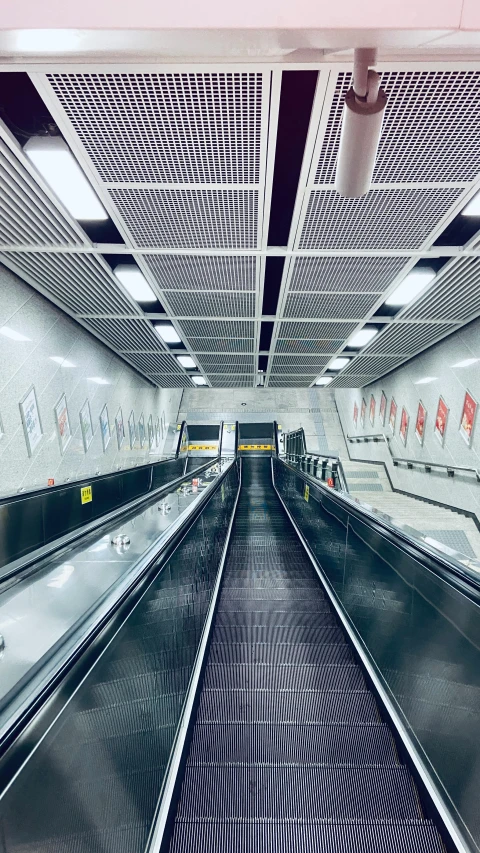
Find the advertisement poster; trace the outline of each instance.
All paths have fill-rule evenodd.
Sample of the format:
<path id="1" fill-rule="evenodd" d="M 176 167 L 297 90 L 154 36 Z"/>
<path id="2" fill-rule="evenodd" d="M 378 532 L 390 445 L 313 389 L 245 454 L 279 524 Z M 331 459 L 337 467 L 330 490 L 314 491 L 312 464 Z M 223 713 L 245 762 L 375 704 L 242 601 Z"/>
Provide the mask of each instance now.
<path id="1" fill-rule="evenodd" d="M 129 417 L 128 421 L 129 435 L 130 449 L 134 448 L 136 436 L 135 435 L 135 420 L 134 411 L 132 410 Z"/>
<path id="2" fill-rule="evenodd" d="M 142 413 L 139 419 L 138 424 L 138 431 L 140 447 L 143 448 L 145 441 L 145 430 L 144 417 L 143 413 Z"/>
<path id="3" fill-rule="evenodd" d="M 370 400 L 369 415 L 369 419 L 372 426 L 374 425 L 375 413 L 376 404 L 375 399 L 373 395 L 372 394 Z"/>
<path id="4" fill-rule="evenodd" d="M 84 451 L 86 453 L 93 439 L 93 428 L 90 408 L 88 399 L 87 399 L 80 411 L 79 415 Z"/>
<path id="5" fill-rule="evenodd" d="M 28 455 L 32 456 L 34 451 L 42 439 L 43 433 L 34 386 L 32 386 L 24 397 L 20 402 L 20 411 L 26 440 Z"/>
<path id="6" fill-rule="evenodd" d="M 154 441 L 154 434 L 153 419 L 151 414 L 148 421 L 148 437 L 149 447 L 150 451 L 153 447 Z"/>
<path id="7" fill-rule="evenodd" d="M 391 430 L 392 434 L 394 434 L 395 430 L 397 410 L 397 404 L 392 396 L 390 407 L 389 418 L 389 426 Z"/>
<path id="8" fill-rule="evenodd" d="M 358 407 L 356 401 L 354 404 L 353 415 L 353 421 L 355 428 L 357 428 L 358 418 L 358 411 L 359 413 Z"/>
<path id="9" fill-rule="evenodd" d="M 365 399 L 363 397 L 362 399 L 360 415 L 360 423 L 362 428 L 364 428 L 365 423 L 366 403 Z"/>
<path id="10" fill-rule="evenodd" d="M 123 444 L 125 437 L 125 431 L 124 426 L 122 409 L 119 407 L 115 420 L 116 431 L 118 448 L 120 450 Z"/>
<path id="11" fill-rule="evenodd" d="M 421 445 L 423 445 L 424 439 L 425 429 L 425 425 L 427 414 L 426 410 L 424 406 L 421 401 L 419 401 L 416 420 L 415 429 L 415 434 L 417 438 Z"/>
<path id="12" fill-rule="evenodd" d="M 409 420 L 409 416 L 405 407 L 402 408 L 399 434 L 404 445 L 406 445 L 408 432 Z"/>
<path id="13" fill-rule="evenodd" d="M 379 415 L 381 424 L 384 428 L 385 424 L 386 414 L 387 398 L 384 392 L 382 391 L 381 397 Z"/>
<path id="14" fill-rule="evenodd" d="M 449 410 L 443 398 L 440 395 L 435 421 L 434 432 L 443 447 L 445 435 L 447 425 Z"/>
<path id="15" fill-rule="evenodd" d="M 103 450 L 105 452 L 108 446 L 111 437 L 109 419 L 107 405 L 105 404 L 100 414 L 99 419 L 100 423 L 102 440 Z"/>
<path id="16" fill-rule="evenodd" d="M 471 446 L 476 415 L 478 404 L 470 393 L 466 391 L 462 412 L 460 427 L 460 432 L 468 446 Z"/>
<path id="17" fill-rule="evenodd" d="M 67 406 L 66 397 L 63 393 L 54 408 L 54 413 L 61 453 L 63 454 L 72 437 Z"/>
<path id="18" fill-rule="evenodd" d="M 157 448 L 159 447 L 160 443 L 160 419 L 158 416 L 155 423 L 155 444 Z"/>

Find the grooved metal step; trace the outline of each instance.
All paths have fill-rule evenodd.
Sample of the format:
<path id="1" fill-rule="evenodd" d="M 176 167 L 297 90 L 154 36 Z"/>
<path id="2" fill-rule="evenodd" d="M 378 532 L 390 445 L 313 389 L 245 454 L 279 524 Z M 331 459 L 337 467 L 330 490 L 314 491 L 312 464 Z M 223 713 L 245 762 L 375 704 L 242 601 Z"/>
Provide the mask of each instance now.
<path id="1" fill-rule="evenodd" d="M 308 690 L 294 691 L 246 690 L 210 690 L 204 689 L 201 694 L 197 718 L 197 723 L 210 722 L 264 722 L 343 723 L 379 723 L 380 718 L 374 698 L 369 692 L 324 692 Z"/>

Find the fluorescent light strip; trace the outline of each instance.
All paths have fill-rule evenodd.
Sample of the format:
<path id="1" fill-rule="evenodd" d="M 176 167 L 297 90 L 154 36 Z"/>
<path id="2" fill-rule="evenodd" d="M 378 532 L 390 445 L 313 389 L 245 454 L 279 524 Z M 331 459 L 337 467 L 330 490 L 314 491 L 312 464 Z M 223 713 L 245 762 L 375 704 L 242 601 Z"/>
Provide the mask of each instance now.
<path id="1" fill-rule="evenodd" d="M 339 358 L 335 358 L 333 362 L 329 365 L 329 369 L 338 370 L 340 370 L 344 368 L 350 361 L 350 359 L 345 357 L 337 357 Z"/>
<path id="2" fill-rule="evenodd" d="M 172 324 L 155 324 L 154 328 L 157 332 L 163 341 L 168 344 L 175 344 L 182 343 L 181 339 L 177 332 Z"/>
<path id="3" fill-rule="evenodd" d="M 378 329 L 371 327 L 366 326 L 355 333 L 348 339 L 347 344 L 348 346 L 356 348 L 360 348 L 364 346 L 372 340 L 378 333 Z"/>
<path id="4" fill-rule="evenodd" d="M 401 307 L 408 304 L 419 295 L 420 292 L 436 277 L 436 273 L 433 269 L 427 268 L 418 268 L 409 273 L 395 290 L 385 301 L 386 305 Z"/>
<path id="5" fill-rule="evenodd" d="M 61 136 L 32 136 L 24 147 L 24 151 L 41 175 L 73 217 L 79 220 L 106 220 L 108 216 L 84 173 L 67 145 Z"/>
<path id="6" fill-rule="evenodd" d="M 332 382 L 334 377 L 330 376 L 323 376 L 316 380 L 315 385 L 318 386 L 324 386 L 328 385 Z"/>
<path id="7" fill-rule="evenodd" d="M 480 193 L 477 193 L 466 206 L 461 212 L 461 215 L 466 216 L 473 216 L 480 217 Z"/>
<path id="8" fill-rule="evenodd" d="M 200 386 L 204 386 L 207 384 L 206 380 L 204 376 L 192 376 L 191 378 L 195 385 Z"/>
<path id="9" fill-rule="evenodd" d="M 177 356 L 177 358 L 179 362 L 183 367 L 188 368 L 196 368 L 197 366 L 194 360 L 189 356 L 185 356 L 181 355 L 183 356 Z"/>
<path id="10" fill-rule="evenodd" d="M 115 275 L 136 302 L 156 302 L 157 298 L 139 268 L 135 265 L 131 265 L 123 264 L 116 267 L 114 271 Z"/>

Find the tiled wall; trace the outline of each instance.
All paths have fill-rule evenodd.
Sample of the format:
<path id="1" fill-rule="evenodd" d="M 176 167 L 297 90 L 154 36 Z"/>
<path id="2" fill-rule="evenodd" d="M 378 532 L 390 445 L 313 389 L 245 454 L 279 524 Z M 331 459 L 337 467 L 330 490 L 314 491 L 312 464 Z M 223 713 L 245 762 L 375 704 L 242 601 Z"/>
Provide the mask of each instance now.
<path id="1" fill-rule="evenodd" d="M 137 438 L 136 446 L 131 451 L 128 435 L 128 418 L 133 408 L 136 422 L 143 411 L 146 430 L 149 416 L 153 415 L 153 422 L 164 413 L 165 423 L 176 420 L 182 389 L 160 390 L 150 385 L 83 328 L 37 292 L 0 265 L 0 415 L 4 433 L 0 439 L 0 495 L 16 494 L 19 489 L 29 490 L 47 486 L 47 478 L 54 478 L 55 484 L 112 471 L 159 458 L 163 450 L 163 441 L 150 453 L 147 441 L 141 450 Z M 32 385 L 35 387 L 44 434 L 32 457 L 28 456 L 19 407 L 20 401 Z M 54 407 L 64 392 L 66 396 L 73 436 L 62 457 L 54 416 Z M 79 422 L 79 412 L 87 397 L 90 403 L 94 434 L 93 440 L 85 454 Z M 98 415 L 106 402 L 112 435 L 107 451 L 103 451 Z M 120 406 L 122 410 L 126 436 L 119 452 L 115 432 L 115 417 Z M 28 340 L 15 340 L 1 332 L 6 329 L 21 335 Z M 51 358 L 65 357 L 74 367 L 62 367 Z M 101 385 L 91 381 L 90 376 L 106 379 L 109 384 Z"/>
<path id="2" fill-rule="evenodd" d="M 336 390 L 335 395 L 345 435 L 358 435 L 384 432 L 391 436 L 390 445 L 394 456 L 472 467 L 480 469 L 480 413 L 478 409 L 471 447 L 467 446 L 460 433 L 459 428 L 466 390 L 480 403 L 480 320 L 477 320 L 410 361 L 378 382 L 359 390 L 352 389 Z M 480 485 L 473 476 L 457 474 L 451 479 L 444 473 L 426 473 L 422 470 L 409 470 L 402 466 L 394 467 L 384 446 L 380 444 L 349 444 L 351 458 L 386 461 L 394 485 L 403 490 L 475 512 L 480 518 Z M 434 433 L 435 417 L 440 394 L 450 409 L 443 448 Z M 420 399 L 427 410 L 423 447 L 415 436 L 415 423 Z M 406 447 L 399 437 L 401 410 L 404 405 L 410 417 Z M 360 416 L 356 430 L 353 423 L 353 411 L 355 400 L 360 411 L 362 395 L 367 403 L 364 428 L 360 424 Z M 395 433 L 392 437 L 388 426 L 388 415 L 392 394 L 398 406 Z M 387 414 L 385 428 L 380 424 L 379 409 L 382 389 L 387 396 Z M 375 395 L 376 411 L 373 428 L 369 419 L 370 394 Z M 472 364 L 464 367 L 456 366 L 467 359 L 479 359 Z M 427 378 L 433 379 L 425 384 L 420 381 Z"/>

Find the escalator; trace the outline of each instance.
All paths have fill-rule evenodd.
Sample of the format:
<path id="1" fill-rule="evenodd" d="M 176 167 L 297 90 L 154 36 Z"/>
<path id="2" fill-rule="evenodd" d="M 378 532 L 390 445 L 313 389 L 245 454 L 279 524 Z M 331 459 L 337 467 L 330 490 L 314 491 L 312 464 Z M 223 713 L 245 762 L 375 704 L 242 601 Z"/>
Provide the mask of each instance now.
<path id="1" fill-rule="evenodd" d="M 125 602 L 103 640 L 99 636 L 58 687 L 57 704 L 33 717 L 16 740 L 12 738 L 0 760 L 2 853 L 195 853 L 202 851 L 341 851 L 415 853 L 476 850 L 475 843 L 452 842 L 445 827 L 449 824 L 396 728 L 359 644 L 353 642 L 356 627 L 365 634 L 380 664 L 382 655 L 395 672 L 428 665 L 428 655 L 440 655 L 437 635 L 449 639 L 446 654 L 464 661 L 463 678 L 473 680 L 478 672 L 464 609 L 461 634 L 453 628 L 453 605 L 465 607 L 465 587 L 457 600 L 450 580 L 451 614 L 444 598 L 438 606 L 426 586 L 430 564 L 418 580 L 409 574 L 405 556 L 398 574 L 392 549 L 385 557 L 371 531 L 367 536 L 331 490 L 312 483 L 277 458 L 252 455 L 241 459 L 241 491 L 235 462 L 224 470 L 210 496 L 173 550 L 153 566 L 142 587 Z M 460 804 L 467 819 L 476 805 L 476 719 L 473 701 L 462 718 L 462 737 L 470 736 L 469 796 Z M 422 683 L 415 682 L 413 700 L 439 731 L 446 714 L 441 694 L 427 710 Z M 449 751 L 444 762 L 455 779 L 463 777 L 447 739 Z M 423 610 L 414 597 L 422 582 Z M 401 700 L 411 701 L 403 678 Z M 297 532 L 310 544 L 311 560 Z M 333 603 L 335 594 L 345 610 Z"/>

